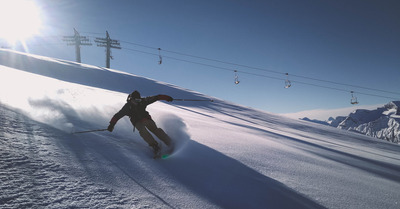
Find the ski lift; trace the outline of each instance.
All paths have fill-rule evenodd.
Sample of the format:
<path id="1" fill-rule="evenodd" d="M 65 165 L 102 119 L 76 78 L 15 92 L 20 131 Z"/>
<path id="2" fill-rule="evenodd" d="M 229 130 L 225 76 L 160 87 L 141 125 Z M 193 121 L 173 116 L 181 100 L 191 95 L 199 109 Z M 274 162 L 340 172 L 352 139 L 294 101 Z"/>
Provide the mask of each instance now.
<path id="1" fill-rule="evenodd" d="M 291 87 L 291 83 L 288 78 L 288 73 L 286 73 L 285 87 L 286 88 L 287 88 Z"/>
<path id="2" fill-rule="evenodd" d="M 238 79 L 237 70 L 234 70 L 235 74 L 234 82 L 235 84 L 239 84 L 240 82 Z"/>
<path id="3" fill-rule="evenodd" d="M 159 55 L 159 59 L 158 64 L 161 65 L 162 63 L 161 49 L 162 48 L 158 48 Z"/>
<path id="4" fill-rule="evenodd" d="M 351 104 L 354 105 L 359 103 L 357 100 L 357 99 L 358 98 L 353 95 L 354 93 L 355 92 L 351 91 L 351 98 L 352 96 L 351 100 Z"/>

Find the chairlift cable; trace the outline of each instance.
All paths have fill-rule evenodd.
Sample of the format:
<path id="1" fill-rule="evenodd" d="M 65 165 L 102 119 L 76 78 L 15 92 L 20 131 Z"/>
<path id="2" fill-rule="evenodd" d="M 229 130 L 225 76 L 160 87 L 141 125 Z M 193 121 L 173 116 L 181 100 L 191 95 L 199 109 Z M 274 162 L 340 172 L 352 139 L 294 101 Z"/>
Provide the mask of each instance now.
<path id="1" fill-rule="evenodd" d="M 283 75 L 287 74 L 278 71 L 246 65 L 223 61 L 216 59 L 208 58 L 169 50 L 162 49 L 164 50 L 162 51 L 174 54 L 199 59 L 230 65 L 261 71 L 265 72 L 278 74 Z M 381 92 L 396 95 L 400 95 L 400 93 L 379 89 L 373 88 L 357 85 L 349 84 L 322 79 L 305 76 L 295 74 L 291 74 L 292 77 L 296 77 L 315 81 L 322 82 L 350 87 L 373 91 Z M 211 64 L 207 64 L 195 61 L 191 61 L 179 58 L 168 56 L 163 55 L 163 57 L 175 60 L 204 66 L 209 67 L 216 69 L 228 71 L 234 71 L 232 68 L 217 66 Z M 301 84 L 330 89 L 349 92 L 347 90 L 341 89 L 333 87 L 318 85 L 306 82 L 291 80 L 293 82 Z M 254 73 L 246 71 L 236 71 L 245 74 L 273 79 L 278 80 L 285 80 L 285 79 Z M 160 48 L 145 45 L 121 40 L 120 42 L 150 49 L 155 50 L 159 50 Z M 369 93 L 357 92 L 359 94 L 390 99 L 397 100 L 399 99 L 397 98 Z M 160 54 L 153 53 L 149 52 L 122 47 L 122 49 L 133 51 L 156 56 L 160 56 Z M 102 34 L 104 33 L 88 32 L 81 32 L 81 34 Z M 54 38 L 56 36 L 46 36 Z M 89 35 L 88 37 L 94 37 Z"/>
<path id="2" fill-rule="evenodd" d="M 225 64 L 237 66 L 246 68 L 256 70 L 273 73 L 277 74 L 281 74 L 285 75 L 285 73 L 273 70 L 246 65 L 223 61 L 216 59 L 208 58 L 200 56 L 193 55 L 185 53 L 178 52 L 170 50 L 167 50 L 163 49 L 163 51 L 179 55 L 184 56 L 211 61 L 220 63 Z M 306 79 L 322 82 L 351 87 L 363 89 L 374 91 L 387 93 L 396 95 L 400 95 L 400 93 L 379 89 L 373 88 L 357 85 L 349 84 L 322 79 L 299 75 L 295 74 L 291 74 L 292 77 L 296 77 Z M 148 46 L 143 44 L 133 43 L 134 42 L 120 40 L 120 42 L 150 49 L 157 50 L 160 48 Z M 89 32 L 81 32 L 82 35 L 84 33 L 89 34 L 101 34 L 103 33 Z M 135 50 L 126 48 L 124 48 L 128 50 L 135 51 L 145 53 L 145 52 L 139 50 Z M 180 61 L 184 61 L 185 60 L 170 57 L 168 58 L 175 59 Z M 203 65 L 216 68 L 214 66 L 203 64 Z M 195 64 L 199 64 L 201 63 L 195 62 L 191 62 Z M 153 53 L 148 53 L 146 54 L 150 54 L 154 55 Z M 186 61 L 184 62 L 188 62 L 190 61 Z M 217 67 L 220 68 L 222 67 Z"/>
<path id="3" fill-rule="evenodd" d="M 177 58 L 169 56 L 164 56 L 162 57 L 171 59 L 188 63 L 200 65 L 213 68 L 216 69 L 233 72 L 241 72 L 239 73 L 244 74 L 261 77 L 278 80 L 285 81 L 286 79 L 277 77 L 260 74 L 245 71 L 237 70 L 233 70 L 230 68 L 222 67 L 209 64 L 205 64 L 200 62 L 191 61 L 179 58 Z M 334 87 L 330 87 L 306 82 L 294 80 L 291 80 L 292 83 L 296 83 L 306 85 L 322 88 L 340 91 L 345 92 L 349 92 L 349 90 Z M 373 94 L 368 93 L 360 92 L 357 91 L 358 94 L 377 97 L 389 99 L 394 100 L 398 100 L 398 98 L 391 97 Z M 139 50 L 127 48 L 122 48 L 127 50 L 151 55 L 158 56 L 158 54 L 149 52 L 146 52 Z M 292 73 L 291 76 L 293 76 Z"/>
<path id="4" fill-rule="evenodd" d="M 357 88 L 370 90 L 375 91 L 387 93 L 398 95 L 400 95 L 400 93 L 394 92 L 378 89 L 367 87 L 356 85 L 342 83 L 331 81 L 326 80 L 322 79 L 313 78 L 299 75 L 291 74 L 291 76 L 296 77 L 312 80 L 316 81 L 329 83 L 333 84 L 346 86 L 350 87 L 354 87 Z"/>
<path id="5" fill-rule="evenodd" d="M 229 62 L 216 59 L 208 58 L 179 52 L 168 50 L 163 49 L 163 51 L 179 55 L 184 56 L 211 61 L 220 63 L 225 64 L 232 65 L 240 67 L 267 72 L 272 73 L 285 75 L 285 73 L 273 70 L 257 67 Z M 364 89 L 392 94 L 396 95 L 400 95 L 400 93 L 379 89 L 373 88 L 357 85 L 349 84 L 321 79 L 305 76 L 295 74 L 291 74 L 292 77 L 296 77 L 306 79 L 322 82 L 330 83 L 332 84 L 345 86 L 357 88 Z M 135 43 L 124 41 L 120 41 L 122 42 L 134 45 L 151 49 L 157 49 L 157 48 Z"/>

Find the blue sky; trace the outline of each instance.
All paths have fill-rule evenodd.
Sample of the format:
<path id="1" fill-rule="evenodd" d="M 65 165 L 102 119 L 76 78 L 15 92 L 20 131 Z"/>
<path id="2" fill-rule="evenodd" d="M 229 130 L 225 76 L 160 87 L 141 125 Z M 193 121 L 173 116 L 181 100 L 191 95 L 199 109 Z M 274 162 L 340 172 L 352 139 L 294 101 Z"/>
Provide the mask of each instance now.
<path id="1" fill-rule="evenodd" d="M 27 51 L 36 54 L 70 60 L 75 60 L 74 48 L 61 41 L 63 35 L 73 35 L 73 27 L 83 35 L 90 36 L 93 46 L 81 46 L 82 63 L 105 66 L 105 48 L 95 47 L 94 37 L 104 37 L 107 29 L 112 39 L 120 40 L 122 49 L 111 50 L 114 58 L 111 62 L 111 68 L 166 82 L 240 104 L 276 113 L 286 113 L 317 109 L 330 109 L 350 107 L 350 91 L 354 91 L 361 105 L 384 104 L 395 99 L 400 100 L 400 12 L 400 2 L 395 0 L 339 0 L 335 1 L 319 0 L 229 1 L 225 0 L 185 1 L 171 0 L 165 1 L 67 0 L 35 0 L 41 11 L 42 27 L 39 35 L 27 40 Z M 177 52 L 240 65 L 232 65 L 171 53 L 167 51 Z M 293 85 L 288 89 L 284 88 L 285 73 L 288 73 Z M 163 64 L 158 65 L 157 48 L 162 48 Z M 234 70 L 238 70 L 240 84 L 234 85 Z M 359 86 L 399 93 L 394 94 L 362 88 L 353 87 Z M 346 86 L 333 83 L 348 84 Z M 323 82 L 317 80 L 332 81 Z"/>

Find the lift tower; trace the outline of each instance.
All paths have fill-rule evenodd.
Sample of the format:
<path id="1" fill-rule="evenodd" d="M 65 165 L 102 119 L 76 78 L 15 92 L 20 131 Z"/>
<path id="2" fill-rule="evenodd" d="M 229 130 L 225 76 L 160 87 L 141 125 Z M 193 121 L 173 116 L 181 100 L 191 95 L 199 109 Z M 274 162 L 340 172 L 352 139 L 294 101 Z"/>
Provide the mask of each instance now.
<path id="1" fill-rule="evenodd" d="M 75 45 L 76 57 L 76 62 L 81 63 L 81 59 L 80 46 L 83 45 L 92 45 L 89 40 L 90 39 L 85 36 L 80 36 L 80 35 L 76 29 L 74 27 L 74 36 L 63 36 L 63 41 L 67 42 L 67 45 Z"/>
<path id="2" fill-rule="evenodd" d="M 114 59 L 113 58 L 111 55 L 111 48 L 120 49 L 121 49 L 120 44 L 118 40 L 114 40 L 110 38 L 108 31 L 106 31 L 106 38 L 96 38 L 95 41 L 99 47 L 106 47 L 106 68 L 110 68 L 110 59 Z"/>

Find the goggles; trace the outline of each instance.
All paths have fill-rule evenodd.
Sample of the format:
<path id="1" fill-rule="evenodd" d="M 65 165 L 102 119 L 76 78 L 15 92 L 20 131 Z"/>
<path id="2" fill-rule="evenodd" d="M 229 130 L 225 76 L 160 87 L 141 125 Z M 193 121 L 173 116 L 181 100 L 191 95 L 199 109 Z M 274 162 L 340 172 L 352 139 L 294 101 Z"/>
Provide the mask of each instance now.
<path id="1" fill-rule="evenodd" d="M 135 103 L 139 103 L 143 100 L 140 98 L 134 98 L 136 99 L 131 99 L 131 102 Z"/>

